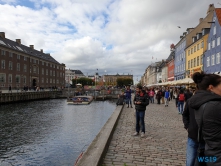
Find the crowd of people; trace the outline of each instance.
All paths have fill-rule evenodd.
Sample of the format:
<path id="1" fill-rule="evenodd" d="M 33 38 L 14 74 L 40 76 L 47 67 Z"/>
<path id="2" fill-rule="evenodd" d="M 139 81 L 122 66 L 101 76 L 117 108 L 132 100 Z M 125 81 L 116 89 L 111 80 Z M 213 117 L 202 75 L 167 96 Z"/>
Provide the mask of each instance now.
<path id="1" fill-rule="evenodd" d="M 174 100 L 175 105 L 179 114 L 182 114 L 183 124 L 188 133 L 186 155 L 186 166 L 195 166 L 198 164 L 202 164 L 209 166 L 221 166 L 221 76 L 214 74 L 206 74 L 202 72 L 201 73 L 197 72 L 192 77 L 196 86 L 196 89 L 180 87 L 156 87 L 144 88 L 140 86 L 137 86 L 134 98 L 133 103 L 135 107 L 136 123 L 136 131 L 133 135 L 137 137 L 141 131 L 141 137 L 145 137 L 145 124 L 144 120 L 146 107 L 150 104 L 164 104 L 167 108 L 169 105 L 169 101 Z M 132 108 L 131 91 L 129 86 L 120 95 L 117 104 L 123 104 L 125 103 Z M 199 159 L 198 155 L 203 154 L 203 158 Z"/>

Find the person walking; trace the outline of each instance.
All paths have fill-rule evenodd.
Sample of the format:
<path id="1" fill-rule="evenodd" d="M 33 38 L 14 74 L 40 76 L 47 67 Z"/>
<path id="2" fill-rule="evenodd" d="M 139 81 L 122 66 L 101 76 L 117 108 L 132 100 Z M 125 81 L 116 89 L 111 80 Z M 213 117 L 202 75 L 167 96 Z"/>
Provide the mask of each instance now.
<path id="1" fill-rule="evenodd" d="M 131 108 L 133 108 L 132 105 L 131 96 L 132 90 L 131 92 L 130 86 L 127 86 L 125 93 L 126 97 L 126 102 L 128 105 L 129 106 L 127 107 L 128 109 L 130 104 Z"/>
<path id="2" fill-rule="evenodd" d="M 164 94 L 165 103 L 165 107 L 168 107 L 170 95 L 170 92 L 168 88 L 166 88 L 166 90 Z"/>
<path id="3" fill-rule="evenodd" d="M 145 122 L 144 122 L 146 106 L 149 105 L 149 100 L 148 95 L 143 93 L 142 88 L 142 86 L 138 86 L 136 89 L 136 94 L 134 98 L 134 102 L 136 113 L 136 132 L 132 135 L 136 136 L 139 135 L 140 131 L 141 128 L 141 137 L 144 137 L 145 135 Z"/>
<path id="4" fill-rule="evenodd" d="M 193 74 L 193 79 L 196 85 L 197 89 L 197 90 L 193 96 L 189 99 L 190 105 L 190 107 L 194 109 L 195 117 L 198 126 L 202 126 L 202 132 L 203 138 L 205 142 L 205 150 L 204 152 L 205 156 L 211 156 L 216 159 L 215 161 L 206 163 L 207 165 L 208 166 L 220 166 L 221 164 L 221 77 L 220 75 L 212 74 L 207 74 L 203 72 L 199 73 L 200 72 L 197 72 Z"/>
<path id="5" fill-rule="evenodd" d="M 179 114 L 182 114 L 183 112 L 183 110 L 185 98 L 184 94 L 183 89 L 180 89 L 180 92 L 178 96 L 178 108 Z"/>
<path id="6" fill-rule="evenodd" d="M 176 87 L 173 94 L 175 100 L 175 104 L 177 108 L 178 106 L 178 91 Z"/>
<path id="7" fill-rule="evenodd" d="M 159 89 L 156 94 L 157 104 L 160 104 L 160 102 L 162 95 L 162 91 L 163 90 Z"/>
<path id="8" fill-rule="evenodd" d="M 184 93 L 185 98 L 185 102 L 190 98 L 192 97 L 193 93 L 189 91 L 191 90 L 187 89 L 186 92 L 187 93 Z"/>
<path id="9" fill-rule="evenodd" d="M 184 126 L 184 127 L 188 133 L 187 145 L 186 150 L 186 166 L 194 166 L 197 155 L 197 151 L 199 147 L 199 143 L 197 137 L 198 139 L 198 126 L 195 119 L 194 109 L 190 107 L 189 101 L 188 99 L 184 108 L 184 111 L 182 115 Z M 202 143 L 201 148 L 204 148 L 205 145 L 203 144 Z"/>
<path id="10" fill-rule="evenodd" d="M 149 96 L 151 104 L 152 103 L 154 103 L 154 97 L 155 93 L 153 88 L 151 88 L 149 92 Z"/>

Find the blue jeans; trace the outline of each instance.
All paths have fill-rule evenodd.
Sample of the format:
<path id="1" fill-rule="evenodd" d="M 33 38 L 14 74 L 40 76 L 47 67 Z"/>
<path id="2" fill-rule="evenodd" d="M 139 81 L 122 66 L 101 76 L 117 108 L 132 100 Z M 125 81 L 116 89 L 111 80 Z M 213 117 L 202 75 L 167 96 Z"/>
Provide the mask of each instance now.
<path id="1" fill-rule="evenodd" d="M 182 102 L 183 101 L 178 101 L 178 109 L 179 113 L 183 114 L 181 113 L 183 113 L 184 101 Z"/>
<path id="2" fill-rule="evenodd" d="M 140 132 L 140 128 L 141 128 L 141 132 L 144 132 L 145 134 L 145 122 L 144 124 L 145 111 L 140 111 L 136 110 L 136 132 L 140 133 L 138 132 Z M 141 123 L 141 127 L 140 125 Z"/>
<path id="3" fill-rule="evenodd" d="M 197 154 L 197 150 L 199 145 L 198 142 L 197 142 L 192 139 L 188 137 L 187 143 L 186 158 L 186 166 L 194 166 L 195 161 Z"/>
<path id="4" fill-rule="evenodd" d="M 128 105 L 129 107 L 129 103 L 132 107 L 132 103 L 131 98 L 126 98 L 126 102 Z"/>
<path id="5" fill-rule="evenodd" d="M 154 96 L 150 96 L 149 98 L 151 103 L 154 103 Z"/>

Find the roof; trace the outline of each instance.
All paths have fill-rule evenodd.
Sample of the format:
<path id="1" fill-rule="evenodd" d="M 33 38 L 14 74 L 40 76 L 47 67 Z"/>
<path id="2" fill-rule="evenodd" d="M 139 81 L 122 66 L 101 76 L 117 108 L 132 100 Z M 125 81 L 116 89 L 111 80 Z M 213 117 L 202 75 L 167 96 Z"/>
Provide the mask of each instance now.
<path id="1" fill-rule="evenodd" d="M 175 55 L 175 51 L 174 50 L 172 51 L 171 52 L 169 56 L 166 61 L 168 62 L 174 59 Z"/>
<path id="2" fill-rule="evenodd" d="M 217 17 L 218 20 L 220 25 L 221 25 L 221 8 L 216 8 L 215 10 Z"/>
<path id="3" fill-rule="evenodd" d="M 71 71 L 76 73 L 74 74 L 84 74 L 79 70 L 72 70 Z"/>
<path id="4" fill-rule="evenodd" d="M 55 63 L 60 64 L 60 63 L 56 61 L 53 57 L 48 54 L 42 52 L 31 48 L 22 44 L 20 44 L 15 41 L 13 41 L 9 39 L 0 37 L 0 46 L 8 47 L 9 48 L 13 50 L 27 54 L 33 57 L 42 59 L 48 61 L 54 62 Z"/>

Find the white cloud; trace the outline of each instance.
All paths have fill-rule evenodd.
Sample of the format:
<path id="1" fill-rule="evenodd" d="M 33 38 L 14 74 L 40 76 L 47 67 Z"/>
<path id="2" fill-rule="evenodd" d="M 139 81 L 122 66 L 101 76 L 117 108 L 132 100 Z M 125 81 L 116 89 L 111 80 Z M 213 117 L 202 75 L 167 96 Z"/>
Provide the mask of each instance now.
<path id="1" fill-rule="evenodd" d="M 184 1 L 170 0 L 153 1 L 151 0 L 92 0 L 61 0 L 31 0 L 34 4 L 35 8 L 33 9 L 27 6 L 20 1 L 9 0 L 0 0 L 0 20 L 1 24 L 0 31 L 6 32 L 6 37 L 13 40 L 20 38 L 25 45 L 35 45 L 36 50 L 44 49 L 44 52 L 50 52 L 53 57 L 58 61 L 66 64 L 67 68 L 79 69 L 90 74 L 94 73 L 98 67 L 101 74 L 106 70 L 108 74 L 125 73 L 130 73 L 132 69 L 134 75 L 143 75 L 146 67 L 153 61 L 165 59 L 170 55 L 170 43 L 176 44 L 179 40 L 179 36 L 189 27 L 195 27 L 198 23 L 199 18 L 205 17 L 209 3 L 213 3 L 219 8 L 218 0 L 212 0 L 209 2 L 207 0 L 195 1 L 188 0 Z M 176 27 L 181 25 L 181 29 Z"/>

